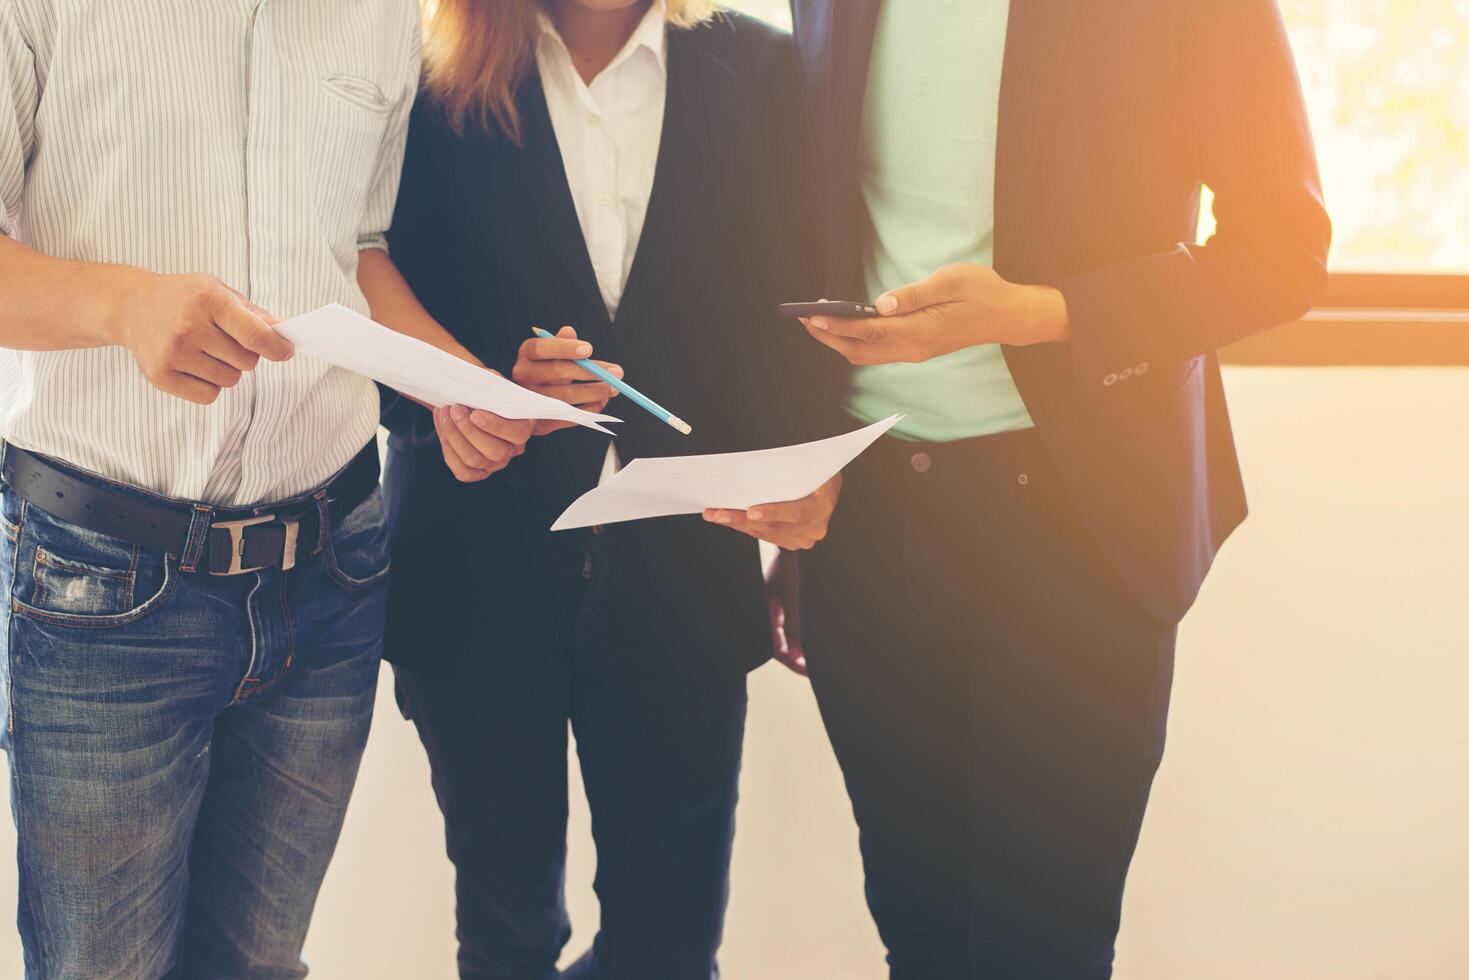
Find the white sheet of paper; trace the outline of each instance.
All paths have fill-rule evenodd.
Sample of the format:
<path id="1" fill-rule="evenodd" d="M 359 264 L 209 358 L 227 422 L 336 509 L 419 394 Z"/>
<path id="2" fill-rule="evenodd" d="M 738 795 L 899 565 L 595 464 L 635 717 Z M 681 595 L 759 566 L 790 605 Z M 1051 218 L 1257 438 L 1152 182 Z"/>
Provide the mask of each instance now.
<path id="1" fill-rule="evenodd" d="M 294 345 L 297 352 L 361 374 L 432 406 L 460 404 L 500 415 L 505 418 L 569 421 L 612 435 L 600 422 L 618 422 L 615 417 L 590 413 L 522 387 L 501 376 L 478 367 L 422 341 L 394 331 L 336 303 L 279 323 L 275 329 Z"/>
<path id="2" fill-rule="evenodd" d="M 635 459 L 612 477 L 574 502 L 552 526 L 553 531 L 666 516 L 702 513 L 707 508 L 745 510 L 758 504 L 792 501 L 807 497 L 849 464 L 903 418 L 896 415 L 853 432 L 817 442 L 760 451 L 713 455 Z"/>

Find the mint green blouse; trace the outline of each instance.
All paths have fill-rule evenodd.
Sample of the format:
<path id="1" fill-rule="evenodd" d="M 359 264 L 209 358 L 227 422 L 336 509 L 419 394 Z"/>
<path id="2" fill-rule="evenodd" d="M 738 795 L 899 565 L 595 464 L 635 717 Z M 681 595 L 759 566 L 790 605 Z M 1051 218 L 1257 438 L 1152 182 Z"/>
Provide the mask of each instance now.
<path id="1" fill-rule="evenodd" d="M 862 125 L 863 195 L 872 233 L 863 250 L 867 300 L 903 284 L 921 280 L 946 263 L 993 263 L 995 171 L 1000 87 L 1009 15 L 1009 0 L 891 0 L 882 4 L 873 50 Z M 917 364 L 890 364 L 856 369 L 846 400 L 847 411 L 869 423 L 901 412 L 907 416 L 893 434 L 912 440 L 943 442 L 1027 428 L 1033 424 L 997 344 L 967 348 Z"/>

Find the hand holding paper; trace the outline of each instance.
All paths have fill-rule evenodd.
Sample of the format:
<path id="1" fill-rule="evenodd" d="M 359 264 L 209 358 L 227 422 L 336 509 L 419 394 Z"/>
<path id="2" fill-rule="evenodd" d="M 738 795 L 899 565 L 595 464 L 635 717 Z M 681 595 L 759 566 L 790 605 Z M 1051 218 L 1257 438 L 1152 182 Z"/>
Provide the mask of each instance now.
<path id="1" fill-rule="evenodd" d="M 838 473 L 812 493 L 796 500 L 758 504 L 746 510 L 710 509 L 704 512 L 705 520 L 730 528 L 788 551 L 809 550 L 826 537 L 830 521 L 841 493 L 842 476 Z"/>
<path id="2" fill-rule="evenodd" d="M 698 456 L 637 459 L 573 503 L 552 526 L 553 531 L 656 517 L 700 513 L 710 510 L 748 511 L 751 507 L 776 501 L 799 501 L 814 494 L 901 419 L 899 415 L 844 435 L 806 444 L 752 452 Z"/>
<path id="3" fill-rule="evenodd" d="M 436 407 L 432 410 L 435 429 L 444 461 L 456 479 L 463 483 L 479 482 L 506 468 L 514 458 L 522 455 L 537 423 L 531 420 L 510 420 L 482 410 L 470 410 L 461 405 Z"/>
<path id="4" fill-rule="evenodd" d="M 528 390 L 495 373 L 476 366 L 417 339 L 393 331 L 342 306 L 333 304 L 278 324 L 275 329 L 295 346 L 297 352 L 367 376 L 433 407 L 460 405 L 492 413 L 506 419 L 567 421 L 611 434 L 600 422 L 620 421 L 614 417 L 588 412 L 566 403 Z"/>

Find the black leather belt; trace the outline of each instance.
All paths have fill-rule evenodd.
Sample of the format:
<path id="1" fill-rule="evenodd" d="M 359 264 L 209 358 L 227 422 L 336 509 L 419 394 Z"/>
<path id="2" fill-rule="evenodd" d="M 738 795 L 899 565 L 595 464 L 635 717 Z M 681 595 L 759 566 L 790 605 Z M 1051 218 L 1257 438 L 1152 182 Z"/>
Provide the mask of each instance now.
<path id="1" fill-rule="evenodd" d="M 207 538 L 196 560 L 180 566 L 185 571 L 205 570 L 214 575 L 235 575 L 270 569 L 290 570 L 299 556 L 317 552 L 324 538 L 317 492 L 309 498 L 247 510 L 212 509 L 200 504 L 143 499 L 137 495 L 90 481 L 68 467 L 14 446 L 4 445 L 0 474 L 6 484 L 29 504 L 62 521 L 157 552 L 186 557 L 192 525 L 201 509 L 211 511 Z M 379 483 L 379 462 L 376 442 L 365 447 L 325 488 L 328 518 L 333 524 L 348 515 L 369 498 Z"/>

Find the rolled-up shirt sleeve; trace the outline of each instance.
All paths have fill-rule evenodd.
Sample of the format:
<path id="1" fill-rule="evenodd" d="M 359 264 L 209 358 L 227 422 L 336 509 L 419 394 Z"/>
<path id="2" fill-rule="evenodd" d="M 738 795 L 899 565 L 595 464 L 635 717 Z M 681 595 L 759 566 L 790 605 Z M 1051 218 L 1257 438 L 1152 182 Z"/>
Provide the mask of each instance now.
<path id="1" fill-rule="evenodd" d="M 34 55 L 25 35 L 13 0 L 0 0 L 0 234 L 14 235 L 17 227 L 27 164 L 34 145 L 34 125 L 38 95 Z"/>
<path id="2" fill-rule="evenodd" d="M 399 97 L 386 131 L 372 187 L 369 194 L 358 237 L 358 250 L 377 249 L 388 251 L 387 231 L 391 223 L 398 192 L 404 158 L 409 118 L 419 87 L 421 68 L 421 27 L 417 3 L 411 3 L 413 15 L 405 26 L 405 48 Z"/>

